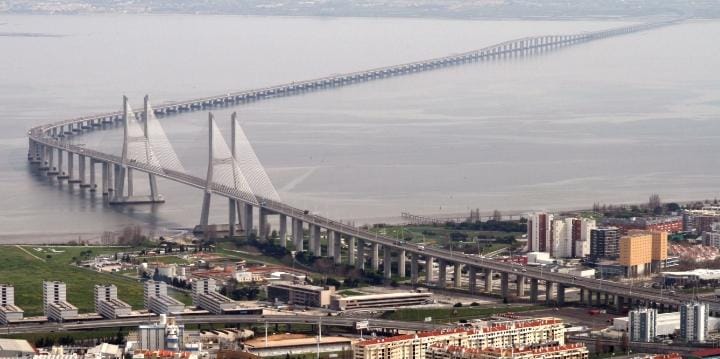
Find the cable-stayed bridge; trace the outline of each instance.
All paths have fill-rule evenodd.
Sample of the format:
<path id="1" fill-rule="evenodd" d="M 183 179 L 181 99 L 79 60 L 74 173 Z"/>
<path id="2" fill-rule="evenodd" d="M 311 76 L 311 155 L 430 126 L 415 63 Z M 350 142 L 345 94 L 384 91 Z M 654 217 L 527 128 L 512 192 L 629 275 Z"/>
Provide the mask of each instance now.
<path id="1" fill-rule="evenodd" d="M 232 237 L 239 230 L 247 234 L 254 233 L 262 240 L 270 240 L 268 216 L 278 216 L 278 244 L 299 251 L 311 251 L 314 255 L 332 257 L 337 264 L 345 262 L 359 267 L 382 272 L 386 278 L 409 276 L 412 284 L 419 284 L 422 269 L 426 284 L 444 288 L 448 285 L 465 288 L 472 293 L 499 291 L 502 296 L 527 296 L 534 301 L 539 301 L 542 283 L 545 301 L 564 304 L 566 288 L 579 288 L 581 303 L 615 305 L 619 308 L 642 304 L 670 310 L 693 298 L 682 295 L 668 295 L 651 288 L 639 288 L 626 284 L 586 278 L 577 278 L 569 274 L 544 272 L 538 268 L 528 268 L 409 243 L 376 234 L 311 213 L 282 202 L 234 115 L 231 119 L 232 132 L 229 144 L 221 134 L 212 115 L 208 119 L 208 166 L 205 178 L 187 174 L 156 116 L 242 103 L 420 72 L 454 65 L 538 54 L 599 39 L 647 30 L 671 24 L 676 21 L 666 21 L 579 34 L 528 37 L 505 42 L 467 53 L 417 62 L 187 101 L 168 103 L 153 108 L 146 96 L 143 111 L 133 111 L 125 97 L 122 111 L 78 118 L 35 127 L 29 131 L 29 159 L 50 176 L 55 176 L 93 191 L 99 188 L 111 204 L 120 205 L 161 202 L 165 200 L 158 194 L 156 177 L 160 177 L 202 190 L 204 194 L 200 214 L 200 227 L 206 235 L 212 226 L 208 222 L 211 198 L 219 196 L 228 199 L 228 232 Z M 66 141 L 67 137 L 112 127 L 117 124 L 123 125 L 122 152 L 119 156 L 78 146 Z M 132 177 L 138 172 L 149 176 L 150 190 L 149 196 L 136 196 Z M 720 302 L 711 302 L 713 312 L 720 312 Z M 453 268 L 452 279 L 448 280 L 448 265 Z M 101 173 L 99 181 L 96 175 L 98 166 Z M 80 167 L 75 171 L 75 157 Z M 499 283 L 494 277 L 499 274 Z"/>

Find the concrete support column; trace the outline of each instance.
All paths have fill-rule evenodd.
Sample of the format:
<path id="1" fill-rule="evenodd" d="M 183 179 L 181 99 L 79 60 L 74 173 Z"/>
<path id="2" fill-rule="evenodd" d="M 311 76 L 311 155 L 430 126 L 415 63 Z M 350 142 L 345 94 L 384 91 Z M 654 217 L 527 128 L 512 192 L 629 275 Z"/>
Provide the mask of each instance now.
<path id="1" fill-rule="evenodd" d="M 365 244 L 364 240 L 357 238 L 356 241 L 356 267 L 360 269 L 364 269 L 365 267 Z"/>
<path id="2" fill-rule="evenodd" d="M 229 237 L 233 237 L 237 234 L 235 232 L 236 226 L 236 211 L 237 205 L 236 200 L 232 199 L 228 199 L 228 235 Z"/>
<path id="3" fill-rule="evenodd" d="M 108 180 L 109 174 L 109 164 L 106 162 L 102 162 L 101 165 L 101 175 L 102 193 L 103 195 L 107 195 L 109 194 L 108 190 L 109 178 Z"/>
<path id="4" fill-rule="evenodd" d="M 127 180 L 127 197 L 131 197 L 134 196 L 134 188 L 133 173 L 133 169 L 131 168 L 126 168 Z"/>
<path id="5" fill-rule="evenodd" d="M 341 254 L 342 246 L 342 237 L 340 232 L 332 232 L 333 238 L 328 240 L 333 242 L 333 250 L 332 255 L 334 259 L 334 263 L 340 265 L 338 264 L 342 264 L 342 258 Z"/>
<path id="6" fill-rule="evenodd" d="M 493 284 L 493 278 L 494 272 L 490 269 L 486 268 L 484 269 L 485 283 L 485 292 L 490 293 L 492 292 Z"/>
<path id="7" fill-rule="evenodd" d="M 383 271 L 384 277 L 389 280 L 392 276 L 392 254 L 390 248 L 386 246 L 383 246 Z"/>
<path id="8" fill-rule="evenodd" d="M 82 155 L 79 155 L 78 158 L 79 162 L 78 181 L 80 185 L 81 188 L 88 187 L 86 180 L 86 156 Z"/>
<path id="9" fill-rule="evenodd" d="M 242 218 L 241 223 L 247 237 L 253 232 L 253 205 L 245 203 L 243 203 L 242 208 L 242 212 L 241 214 Z"/>
<path id="10" fill-rule="evenodd" d="M 91 158 L 89 163 L 90 185 L 90 190 L 91 192 L 95 192 L 97 187 L 96 182 L 96 170 L 95 166 L 96 162 L 92 159 Z"/>
<path id="11" fill-rule="evenodd" d="M 322 256 L 321 233 L 321 227 L 317 225 L 313 225 L 311 228 L 312 245 L 313 245 L 312 249 L 311 249 L 316 256 L 320 257 Z"/>
<path id="12" fill-rule="evenodd" d="M 509 275 L 510 274 L 502 272 L 504 273 L 501 273 L 501 297 L 503 298 L 507 298 L 509 294 Z"/>
<path id="13" fill-rule="evenodd" d="M 462 284 L 462 264 L 459 263 L 455 263 L 454 266 L 454 283 L 453 283 L 455 288 L 461 288 Z"/>
<path id="14" fill-rule="evenodd" d="M 348 242 L 348 249 L 347 253 L 348 263 L 350 265 L 355 265 L 356 261 L 356 238 L 354 237 L 349 237 Z"/>
<path id="15" fill-rule="evenodd" d="M 524 297 L 525 295 L 525 277 L 521 275 L 516 275 L 516 296 L 519 297 Z"/>
<path id="16" fill-rule="evenodd" d="M 293 240 L 295 249 L 298 253 L 304 251 L 303 235 L 303 223 L 300 219 L 293 218 L 292 221 Z"/>
<path id="17" fill-rule="evenodd" d="M 258 240 L 262 241 L 266 241 L 266 240 L 270 235 L 268 228 L 268 223 L 267 219 L 268 213 L 266 209 L 260 207 L 258 215 Z"/>
<path id="18" fill-rule="evenodd" d="M 287 219 L 286 215 L 280 213 L 279 218 L 279 234 L 278 232 L 279 239 L 279 243 L 283 248 L 287 248 Z"/>
<path id="19" fill-rule="evenodd" d="M 622 313 L 624 306 L 624 304 L 625 298 L 621 296 L 617 295 L 615 297 L 615 303 L 616 309 L 618 313 Z"/>
<path id="20" fill-rule="evenodd" d="M 534 278 L 530 280 L 530 299 L 532 303 L 536 303 L 538 300 L 538 292 L 539 292 L 538 288 L 539 280 Z"/>
<path id="21" fill-rule="evenodd" d="M 561 306 L 565 304 L 565 291 L 566 287 L 564 284 L 558 283 L 557 288 L 557 302 L 558 306 Z"/>
<path id="22" fill-rule="evenodd" d="M 549 305 L 550 305 L 552 300 L 553 284 L 555 283 L 547 281 L 546 280 L 545 286 L 546 300 L 546 304 Z"/>
<path id="23" fill-rule="evenodd" d="M 581 305 L 583 305 L 588 302 L 587 301 L 586 294 L 587 294 L 585 289 L 584 288 L 580 288 L 579 291 L 579 300 L 578 304 Z M 588 293 L 590 294 L 590 301 L 589 305 L 591 305 L 592 293 Z"/>
<path id="24" fill-rule="evenodd" d="M 74 155 L 73 153 L 68 151 L 67 154 L 68 166 L 68 170 L 67 174 L 69 183 L 73 183 L 74 181 Z"/>
<path id="25" fill-rule="evenodd" d="M 415 253 L 411 253 L 411 269 L 410 273 L 411 283 L 414 286 L 418 284 L 419 270 L 418 271 L 419 262 L 418 264 L 419 259 L 419 255 Z"/>
<path id="26" fill-rule="evenodd" d="M 406 252 L 404 249 L 399 251 L 398 256 L 398 277 L 401 278 L 405 278 L 406 276 Z"/>
<path id="27" fill-rule="evenodd" d="M 427 285 L 431 285 L 434 279 L 434 258 L 430 256 L 426 256 L 426 283 Z"/>
<path id="28" fill-rule="evenodd" d="M 475 294 L 477 291 L 477 271 L 476 267 L 469 266 L 468 271 L 469 294 Z"/>
<path id="29" fill-rule="evenodd" d="M 595 292 L 596 300 L 596 304 L 597 306 L 601 306 L 602 305 L 601 294 L 600 292 Z M 591 304 L 592 300 L 589 300 L 590 304 Z"/>
<path id="30" fill-rule="evenodd" d="M 325 233 L 326 233 L 327 244 L 326 251 L 326 255 L 329 257 L 333 257 L 334 259 L 335 247 L 335 243 L 334 238 L 333 231 L 329 229 L 326 229 Z"/>
<path id="31" fill-rule="evenodd" d="M 379 245 L 376 243 L 372 243 L 371 250 L 371 262 L 372 270 L 376 272 L 380 271 L 379 270 Z"/>
<path id="32" fill-rule="evenodd" d="M 64 178 L 66 174 L 64 168 L 63 151 L 60 149 L 58 149 L 58 162 L 57 166 L 58 178 Z"/>
<path id="33" fill-rule="evenodd" d="M 447 263 L 444 259 L 439 259 L 438 261 L 439 269 L 439 273 L 437 283 L 436 285 L 441 288 L 445 288 L 446 287 L 447 277 Z"/>

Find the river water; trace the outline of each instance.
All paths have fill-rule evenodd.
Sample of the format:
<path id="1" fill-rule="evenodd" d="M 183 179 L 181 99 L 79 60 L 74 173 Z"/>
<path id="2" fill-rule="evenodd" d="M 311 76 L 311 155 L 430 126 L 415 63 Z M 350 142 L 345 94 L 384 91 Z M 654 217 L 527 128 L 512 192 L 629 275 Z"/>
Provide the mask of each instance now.
<path id="1" fill-rule="evenodd" d="M 652 192 L 673 200 L 716 198 L 720 167 L 716 153 L 720 131 L 720 21 L 686 23 L 647 32 L 598 41 L 538 56 L 468 65 L 214 111 L 227 137 L 230 113 L 237 110 L 243 126 L 284 201 L 334 218 L 367 222 L 391 220 L 403 211 L 415 213 L 456 213 L 479 207 L 482 211 L 589 207 L 594 202 L 618 203 L 644 201 Z M 128 224 L 141 224 L 157 230 L 192 227 L 198 221 L 202 193 L 161 179 L 159 186 L 168 203 L 156 206 L 108 207 L 100 199 L 34 174 L 27 163 L 25 130 L 36 124 L 120 108 L 123 93 L 139 108 L 146 92 L 156 102 L 187 99 L 452 54 L 527 35 L 571 33 L 615 27 L 625 23 L 604 21 L 465 21 L 433 19 L 312 18 L 162 15 L 24 16 L 0 15 L 0 220 L 0 242 L 43 242 L 96 238 L 103 230 L 116 230 Z M 197 112 L 160 119 L 184 166 L 195 175 L 204 175 L 206 164 L 207 113 Z M 90 147 L 120 153 L 120 131 L 100 131 L 74 139 Z M 211 221 L 224 223 L 226 202 L 217 198 Z"/>

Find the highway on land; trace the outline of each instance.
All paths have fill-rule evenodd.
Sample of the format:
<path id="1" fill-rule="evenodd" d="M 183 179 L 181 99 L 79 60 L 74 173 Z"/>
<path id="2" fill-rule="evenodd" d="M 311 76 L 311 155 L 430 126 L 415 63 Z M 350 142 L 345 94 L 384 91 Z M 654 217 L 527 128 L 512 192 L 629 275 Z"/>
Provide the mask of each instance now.
<path id="1" fill-rule="evenodd" d="M 178 324 L 257 324 L 261 325 L 268 324 L 297 324 L 316 325 L 320 323 L 326 326 L 355 327 L 356 323 L 363 320 L 356 318 L 346 318 L 334 316 L 288 315 L 209 315 L 187 316 L 179 315 L 175 317 Z M 157 317 L 143 318 L 142 319 L 134 318 L 109 319 L 80 322 L 66 322 L 62 323 L 50 322 L 39 324 L 15 324 L 1 327 L 0 334 L 10 334 L 56 332 L 105 328 L 130 327 L 136 327 L 140 325 L 153 323 L 157 322 Z M 370 329 L 396 329 L 414 331 L 430 330 L 443 327 L 442 325 L 423 322 L 410 322 L 376 319 L 367 319 Z"/>

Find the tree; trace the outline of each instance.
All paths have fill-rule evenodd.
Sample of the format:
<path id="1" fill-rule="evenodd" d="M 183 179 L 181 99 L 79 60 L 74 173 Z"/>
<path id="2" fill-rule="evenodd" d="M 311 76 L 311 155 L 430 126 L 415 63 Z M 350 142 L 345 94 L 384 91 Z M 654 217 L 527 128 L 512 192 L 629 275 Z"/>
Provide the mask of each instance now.
<path id="1" fill-rule="evenodd" d="M 502 214 L 499 210 L 495 209 L 493 212 L 492 216 L 492 220 L 497 221 L 501 221 L 502 219 Z"/>
<path id="2" fill-rule="evenodd" d="M 630 346 L 629 339 L 627 332 L 623 332 L 621 339 L 621 346 L 622 352 L 628 352 Z"/>
<path id="3" fill-rule="evenodd" d="M 461 302 L 458 302 L 454 304 L 453 307 L 458 308 L 462 307 L 463 306 Z"/>

